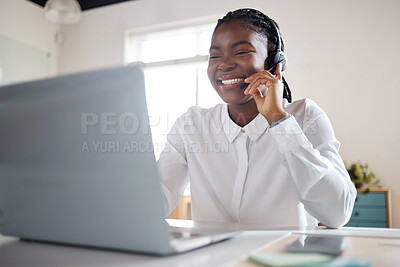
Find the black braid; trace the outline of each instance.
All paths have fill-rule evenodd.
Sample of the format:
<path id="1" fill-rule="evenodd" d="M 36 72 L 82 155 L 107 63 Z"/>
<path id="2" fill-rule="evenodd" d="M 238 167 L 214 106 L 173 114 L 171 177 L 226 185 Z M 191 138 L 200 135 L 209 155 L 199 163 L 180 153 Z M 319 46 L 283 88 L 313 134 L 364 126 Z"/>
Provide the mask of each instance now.
<path id="1" fill-rule="evenodd" d="M 269 57 L 277 48 L 278 42 L 278 38 L 276 32 L 272 24 L 273 22 L 278 30 L 279 30 L 278 24 L 273 20 L 261 12 L 253 9 L 246 8 L 228 12 L 222 19 L 219 19 L 215 28 L 214 31 L 215 32 L 221 24 L 229 23 L 235 20 L 242 22 L 242 26 L 252 30 L 266 37 L 268 41 L 268 46 L 267 48 Z M 283 97 L 287 99 L 290 104 L 292 101 L 291 92 L 289 87 L 286 81 L 283 76 L 283 80 L 284 88 Z M 281 50 L 284 51 L 284 43 L 281 37 Z"/>

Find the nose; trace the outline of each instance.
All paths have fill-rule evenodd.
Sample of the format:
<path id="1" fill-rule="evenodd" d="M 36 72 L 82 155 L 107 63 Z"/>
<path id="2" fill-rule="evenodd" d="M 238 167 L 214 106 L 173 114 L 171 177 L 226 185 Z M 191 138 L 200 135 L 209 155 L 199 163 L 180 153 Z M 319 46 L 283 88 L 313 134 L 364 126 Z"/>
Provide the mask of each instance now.
<path id="1" fill-rule="evenodd" d="M 234 61 L 233 61 L 228 57 L 222 57 L 219 65 L 218 66 L 218 70 L 220 70 L 225 72 L 230 71 L 234 69 L 236 65 Z"/>

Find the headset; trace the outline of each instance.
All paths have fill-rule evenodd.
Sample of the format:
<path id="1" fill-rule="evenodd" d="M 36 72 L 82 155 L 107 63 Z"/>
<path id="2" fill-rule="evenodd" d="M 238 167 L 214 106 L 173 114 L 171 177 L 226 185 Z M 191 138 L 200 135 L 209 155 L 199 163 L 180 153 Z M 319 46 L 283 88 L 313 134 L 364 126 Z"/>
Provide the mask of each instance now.
<path id="1" fill-rule="evenodd" d="M 275 74 L 276 68 L 276 67 L 280 62 L 282 66 L 282 70 L 283 72 L 286 68 L 288 64 L 288 60 L 286 55 L 282 50 L 282 41 L 281 37 L 280 32 L 275 22 L 267 16 L 265 17 L 270 21 L 274 28 L 276 33 L 277 39 L 277 46 L 275 50 L 268 54 L 268 71 L 272 73 L 273 74 Z"/>

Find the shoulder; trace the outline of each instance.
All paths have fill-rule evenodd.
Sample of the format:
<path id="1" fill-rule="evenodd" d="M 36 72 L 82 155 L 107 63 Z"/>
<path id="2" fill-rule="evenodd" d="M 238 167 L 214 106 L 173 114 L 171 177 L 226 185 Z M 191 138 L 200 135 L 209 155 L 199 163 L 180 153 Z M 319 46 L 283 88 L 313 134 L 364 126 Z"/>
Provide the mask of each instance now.
<path id="1" fill-rule="evenodd" d="M 291 102 L 293 103 L 288 103 L 286 99 L 284 101 L 283 106 L 285 110 L 286 111 L 294 116 L 296 120 L 303 129 L 307 128 L 309 124 L 313 122 L 321 115 L 325 114 L 325 113 L 321 107 L 314 101 L 313 100 L 308 98 L 303 98 L 305 99 L 301 99 Z"/>
<path id="2" fill-rule="evenodd" d="M 226 104 L 217 104 L 216 106 L 209 108 L 202 108 L 198 106 L 194 106 L 190 107 L 187 111 L 178 118 L 176 122 L 179 126 L 188 126 L 188 125 L 201 127 L 199 126 L 206 124 L 207 124 L 211 121 L 215 123 L 219 123 L 221 120 L 221 113 L 226 106 Z"/>
<path id="3" fill-rule="evenodd" d="M 322 109 L 316 102 L 311 99 L 307 98 L 303 98 L 305 99 L 301 99 L 291 102 L 293 103 L 288 103 L 286 99 L 285 100 L 283 104 L 285 110 L 296 117 L 316 117 L 320 115 L 325 113 Z"/>
<path id="4" fill-rule="evenodd" d="M 209 108 L 203 108 L 198 106 L 194 106 L 190 107 L 187 111 L 178 118 L 178 120 L 183 121 L 184 121 L 188 118 L 192 118 L 192 120 L 196 121 L 200 121 L 206 118 L 220 116 L 222 109 L 226 106 L 223 104 L 217 104 L 216 106 Z"/>
<path id="5" fill-rule="evenodd" d="M 197 106 L 193 106 L 188 109 L 186 113 L 193 114 L 195 114 L 199 116 L 212 116 L 217 113 L 220 113 L 221 111 L 225 106 L 225 104 L 221 104 L 218 104 L 210 108 L 204 108 Z"/>

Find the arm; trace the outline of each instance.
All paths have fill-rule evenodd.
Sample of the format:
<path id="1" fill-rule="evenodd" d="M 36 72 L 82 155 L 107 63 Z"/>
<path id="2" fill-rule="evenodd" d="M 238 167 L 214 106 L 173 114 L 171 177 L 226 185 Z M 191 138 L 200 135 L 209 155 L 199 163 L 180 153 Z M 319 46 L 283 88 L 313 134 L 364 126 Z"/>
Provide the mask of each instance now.
<path id="1" fill-rule="evenodd" d="M 158 169 L 161 179 L 161 186 L 164 196 L 164 200 L 166 215 L 167 216 L 174 210 L 183 194 L 189 182 L 185 153 L 184 144 L 180 136 L 178 129 L 178 122 L 176 122 L 167 137 L 166 145 L 157 162 Z"/>
<path id="2" fill-rule="evenodd" d="M 275 139 L 282 156 L 284 164 L 288 169 L 297 188 L 300 200 L 310 214 L 324 224 L 331 227 L 339 227 L 346 223 L 351 215 L 356 195 L 356 191 L 338 153 L 339 143 L 334 136 L 331 124 L 326 114 L 321 111 L 309 118 L 305 115 L 304 120 L 305 130 L 301 128 L 293 116 L 270 128 L 270 133 Z M 281 70 L 281 64 L 278 64 L 275 76 L 267 71 L 259 72 L 249 77 L 244 81 L 250 83 L 244 93 L 252 95 L 256 102 L 258 110 L 267 120 L 270 125 L 289 115 L 282 107 L 283 90 Z M 261 93 L 259 89 L 260 84 L 269 88 L 265 95 Z M 315 133 L 307 129 L 307 125 L 315 125 Z"/>
<path id="3" fill-rule="evenodd" d="M 351 181 L 338 152 L 339 148 L 339 144 L 334 135 L 333 129 L 329 120 L 325 113 L 321 113 L 314 118 L 304 118 L 305 121 L 303 125 L 312 126 L 302 130 L 294 117 L 290 118 L 270 129 L 270 133 L 276 141 L 279 150 L 282 156 L 283 162 L 288 169 L 299 193 L 299 197 L 308 212 L 322 223 L 330 227 L 339 227 L 345 224 L 350 218 L 356 195 L 356 191 Z"/>

